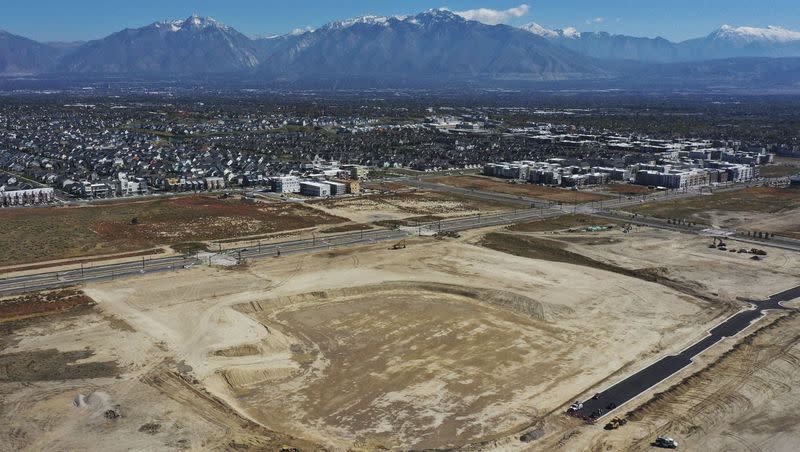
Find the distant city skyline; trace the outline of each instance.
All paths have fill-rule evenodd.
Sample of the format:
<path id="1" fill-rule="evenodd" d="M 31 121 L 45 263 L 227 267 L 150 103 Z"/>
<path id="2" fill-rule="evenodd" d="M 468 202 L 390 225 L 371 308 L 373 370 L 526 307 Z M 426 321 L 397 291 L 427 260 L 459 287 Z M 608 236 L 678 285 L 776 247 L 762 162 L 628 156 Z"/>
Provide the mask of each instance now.
<path id="1" fill-rule="evenodd" d="M 757 27 L 778 26 L 800 31 L 800 11 L 795 0 L 708 0 L 701 2 L 686 0 L 671 0 L 667 2 L 646 2 L 639 0 L 611 0 L 600 2 L 590 0 L 504 1 L 470 0 L 456 1 L 434 0 L 409 0 L 401 2 L 389 0 L 339 0 L 335 2 L 319 0 L 296 0 L 292 2 L 265 0 L 177 0 L 169 1 L 139 0 L 135 2 L 108 0 L 81 0 L 74 2 L 55 0 L 38 0 L 34 2 L 13 2 L 3 6 L 0 29 L 40 41 L 76 41 L 98 39 L 125 28 L 138 28 L 157 21 L 185 18 L 194 13 L 214 18 L 249 36 L 265 36 L 288 33 L 294 29 L 315 28 L 332 21 L 365 15 L 408 15 L 434 8 L 445 8 L 486 23 L 504 23 L 517 26 L 533 22 L 549 28 L 574 27 L 581 31 L 606 31 L 610 33 L 650 37 L 661 36 L 674 42 L 704 36 L 725 24 Z"/>

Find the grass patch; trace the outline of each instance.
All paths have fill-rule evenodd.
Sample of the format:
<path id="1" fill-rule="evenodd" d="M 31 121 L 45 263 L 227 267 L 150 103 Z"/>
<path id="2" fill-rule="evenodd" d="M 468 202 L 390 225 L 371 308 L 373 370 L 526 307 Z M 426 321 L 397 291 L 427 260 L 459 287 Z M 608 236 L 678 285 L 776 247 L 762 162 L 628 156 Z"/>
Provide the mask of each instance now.
<path id="1" fill-rule="evenodd" d="M 714 194 L 664 202 L 646 204 L 630 208 L 630 212 L 663 218 L 673 218 L 684 219 L 692 217 L 703 220 L 702 214 L 709 211 L 746 212 L 775 213 L 800 207 L 800 189 L 792 188 L 754 187 L 735 191 L 721 192 Z"/>
<path id="2" fill-rule="evenodd" d="M 16 321 L 36 317 L 40 317 L 71 310 L 77 307 L 95 305 L 94 301 L 79 290 L 71 289 L 60 289 L 62 290 L 34 293 L 10 298 L 0 299 L 0 324 L 7 322 Z"/>
<path id="3" fill-rule="evenodd" d="M 431 182 L 462 188 L 521 196 L 534 198 L 556 202 L 569 203 L 581 203 L 611 199 L 610 196 L 597 193 L 563 189 L 524 183 L 512 183 L 508 181 L 479 176 L 448 176 L 431 179 Z"/>
<path id="4" fill-rule="evenodd" d="M 602 186 L 602 191 L 619 195 L 632 196 L 647 194 L 649 194 L 654 191 L 645 186 L 630 184 L 611 184 Z"/>
<path id="5" fill-rule="evenodd" d="M 773 165 L 763 166 L 759 168 L 760 174 L 761 177 L 772 178 L 779 178 L 791 176 L 795 175 L 800 174 L 800 166 L 789 165 L 783 164 Z"/>
<path id="6" fill-rule="evenodd" d="M 373 229 L 372 226 L 365 224 L 357 224 L 348 224 L 340 226 L 337 226 L 321 230 L 320 232 L 326 234 L 341 233 L 358 231 L 365 230 L 369 230 Z"/>
<path id="7" fill-rule="evenodd" d="M 4 225 L 4 234 L 0 235 L 0 265 L 4 265 L 135 251 L 162 245 L 222 239 L 272 233 L 345 222 L 346 220 L 303 205 L 278 203 L 270 204 L 255 204 L 233 199 L 222 200 L 209 196 L 187 196 L 166 199 L 120 202 L 80 207 L 58 208 L 0 209 L 0 224 Z"/>
<path id="8" fill-rule="evenodd" d="M 171 247 L 173 250 L 181 254 L 191 255 L 200 252 L 204 251 L 208 251 L 208 245 L 204 243 L 200 242 L 187 242 L 173 245 Z"/>
<path id="9" fill-rule="evenodd" d="M 603 219 L 581 214 L 569 214 L 545 219 L 511 225 L 507 229 L 514 232 L 544 232 L 596 226 L 601 226 L 622 225 L 623 223 L 611 220 Z"/>

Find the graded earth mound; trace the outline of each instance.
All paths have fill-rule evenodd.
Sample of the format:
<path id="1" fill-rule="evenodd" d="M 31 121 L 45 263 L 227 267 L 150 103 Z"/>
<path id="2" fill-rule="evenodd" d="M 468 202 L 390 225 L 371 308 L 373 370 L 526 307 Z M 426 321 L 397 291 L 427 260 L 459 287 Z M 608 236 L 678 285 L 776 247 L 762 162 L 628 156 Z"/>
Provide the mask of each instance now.
<path id="1" fill-rule="evenodd" d="M 570 314 L 571 308 L 546 304 L 512 292 L 425 282 L 394 282 L 310 293 L 239 305 L 237 309 L 259 320 L 271 333 L 263 345 L 250 344 L 217 351 L 216 356 L 236 357 L 250 361 L 221 371 L 222 378 L 252 416 L 272 428 L 320 441 L 333 448 L 359 445 L 410 448 L 435 448 L 470 443 L 514 430 L 529 421 L 538 410 L 524 394 L 542 390 L 541 386 L 555 378 L 562 341 L 553 333 L 552 320 Z"/>

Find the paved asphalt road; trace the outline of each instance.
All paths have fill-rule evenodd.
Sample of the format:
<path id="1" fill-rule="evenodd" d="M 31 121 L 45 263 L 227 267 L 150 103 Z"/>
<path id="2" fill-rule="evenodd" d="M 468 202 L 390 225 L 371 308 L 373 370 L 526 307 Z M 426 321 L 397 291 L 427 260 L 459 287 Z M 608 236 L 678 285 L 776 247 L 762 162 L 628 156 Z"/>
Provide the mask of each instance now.
<path id="1" fill-rule="evenodd" d="M 735 314 L 711 330 L 708 336 L 685 349 L 677 355 L 668 356 L 606 389 L 590 399 L 583 402 L 583 408 L 573 413 L 577 417 L 589 420 L 603 417 L 692 363 L 692 359 L 724 338 L 734 336 L 762 317 L 765 311 L 785 309 L 781 304 L 800 297 L 800 285 L 770 297 L 767 301 L 754 304 L 752 308 Z"/>
<path id="2" fill-rule="evenodd" d="M 543 208 L 538 209 L 523 209 L 495 214 L 486 214 L 450 219 L 432 223 L 425 223 L 413 228 L 403 228 L 399 230 L 375 230 L 361 231 L 297 240 L 227 250 L 223 252 L 234 258 L 257 259 L 301 253 L 308 253 L 337 247 L 352 246 L 392 240 L 396 241 L 416 234 L 429 235 L 439 232 L 467 230 L 561 215 L 560 211 Z M 194 256 L 177 256 L 87 267 L 64 271 L 39 273 L 27 276 L 22 276 L 0 279 L 0 295 L 4 295 L 63 287 L 89 282 L 101 281 L 146 274 L 185 270 L 203 262 Z"/>

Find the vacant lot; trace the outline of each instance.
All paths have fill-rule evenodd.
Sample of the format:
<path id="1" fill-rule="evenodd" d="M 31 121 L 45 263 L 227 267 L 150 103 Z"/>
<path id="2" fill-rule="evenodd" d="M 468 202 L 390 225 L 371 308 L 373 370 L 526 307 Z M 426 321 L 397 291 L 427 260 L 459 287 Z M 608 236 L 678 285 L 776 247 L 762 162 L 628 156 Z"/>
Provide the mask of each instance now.
<path id="1" fill-rule="evenodd" d="M 800 174 L 800 158 L 780 157 L 776 157 L 775 164 L 771 165 L 762 166 L 759 168 L 761 176 L 773 178 L 785 177 L 793 175 Z"/>
<path id="2" fill-rule="evenodd" d="M 213 197 L 197 196 L 138 202 L 125 202 L 84 207 L 21 209 L 0 209 L 0 224 L 4 225 L 4 232 L 0 237 L 0 265 L 6 265 L 101 254 L 124 252 L 183 242 L 208 240 L 275 232 L 346 221 L 298 204 L 252 204 L 234 200 L 219 200 Z"/>
<path id="3" fill-rule="evenodd" d="M 618 226 L 620 223 L 613 221 L 581 214 L 568 214 L 555 217 L 523 223 L 519 223 L 508 227 L 507 229 L 514 232 L 542 232 L 562 230 L 587 228 L 601 226 Z"/>
<path id="4" fill-rule="evenodd" d="M 0 299 L 0 324 L 67 311 L 82 306 L 92 306 L 94 302 L 80 291 L 72 289 L 65 289 L 53 291 L 36 293 Z"/>
<path id="5" fill-rule="evenodd" d="M 598 269 L 512 256 L 454 240 L 414 239 L 401 251 L 388 250 L 385 244 L 253 262 L 246 272 L 224 272 L 208 268 L 148 277 L 140 285 L 121 280 L 97 285 L 87 291 L 102 309 L 114 312 L 138 331 L 147 332 L 183 365 L 205 390 L 271 429 L 319 444 L 329 450 L 358 450 L 448 448 L 508 437 L 516 444 L 521 430 L 614 374 L 662 353 L 678 350 L 723 310 L 661 285 Z"/>
<path id="6" fill-rule="evenodd" d="M 645 186 L 629 184 L 610 184 L 601 187 L 602 191 L 615 194 L 628 196 L 635 195 L 650 194 L 654 191 Z"/>
<path id="7" fill-rule="evenodd" d="M 309 203 L 309 205 L 331 215 L 346 217 L 357 223 L 372 223 L 390 221 L 404 220 L 410 217 L 425 217 L 433 215 L 442 218 L 468 215 L 492 211 L 507 210 L 509 206 L 450 194 L 414 190 L 407 192 L 323 200 Z"/>
<path id="8" fill-rule="evenodd" d="M 720 192 L 714 194 L 679 200 L 641 205 L 628 209 L 632 212 L 664 218 L 686 219 L 695 222 L 718 227 L 771 232 L 793 236 L 800 236 L 800 189 L 790 188 L 756 187 L 734 191 Z"/>
<path id="9" fill-rule="evenodd" d="M 555 202 L 574 203 L 579 203 L 609 199 L 609 196 L 596 193 L 569 190 L 523 183 L 514 184 L 503 180 L 479 176 L 447 176 L 429 180 L 433 182 L 463 188 L 536 198 Z"/>
<path id="10" fill-rule="evenodd" d="M 631 208 L 630 211 L 665 218 L 687 218 L 713 210 L 717 211 L 775 213 L 800 207 L 800 189 L 786 189 L 767 187 L 755 187 L 733 191 L 729 191 L 666 202 L 648 204 Z"/>

